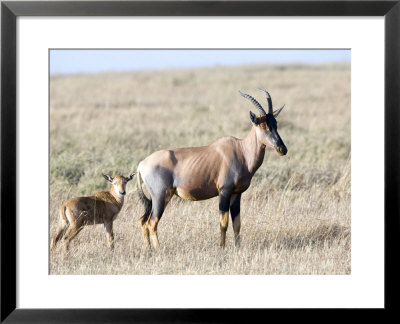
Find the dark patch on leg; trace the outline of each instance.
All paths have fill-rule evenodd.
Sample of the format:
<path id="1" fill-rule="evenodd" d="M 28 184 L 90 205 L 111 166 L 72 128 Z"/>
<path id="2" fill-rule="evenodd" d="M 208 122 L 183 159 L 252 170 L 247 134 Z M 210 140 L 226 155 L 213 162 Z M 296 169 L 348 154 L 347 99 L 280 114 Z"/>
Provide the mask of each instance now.
<path id="1" fill-rule="evenodd" d="M 174 189 L 172 185 L 173 180 L 172 173 L 170 170 L 160 167 L 155 167 L 150 174 L 146 174 L 145 183 L 147 188 L 151 196 L 152 205 L 151 214 L 144 213 L 146 214 L 142 216 L 142 232 L 146 243 L 150 246 L 150 238 L 153 243 L 154 248 L 158 248 L 159 244 L 157 232 L 157 225 L 163 214 L 166 205 L 174 193 Z"/>
<path id="2" fill-rule="evenodd" d="M 145 197 L 141 187 L 138 186 L 139 197 L 140 197 L 145 206 L 145 212 L 141 219 L 141 226 L 143 238 L 146 246 L 150 248 L 150 236 L 153 238 L 156 234 L 154 231 L 153 221 L 156 217 L 158 221 L 161 217 L 165 204 L 165 193 L 172 188 L 172 183 L 173 179 L 171 170 L 158 166 L 156 166 L 152 171 L 145 176 L 143 180 L 146 187 L 151 196 L 151 200 Z"/>
<path id="3" fill-rule="evenodd" d="M 223 247 L 225 246 L 226 233 L 228 225 L 229 219 L 229 208 L 231 195 L 231 191 L 227 190 L 220 192 L 219 208 L 220 218 L 220 246 Z"/>
<path id="4" fill-rule="evenodd" d="M 222 214 L 223 214 L 229 211 L 230 197 L 230 195 L 225 194 L 221 193 L 220 195 L 219 204 L 219 213 Z"/>
<path id="5" fill-rule="evenodd" d="M 240 214 L 240 208 L 241 194 L 237 194 L 239 195 L 235 195 L 235 198 L 234 196 L 232 202 L 231 200 L 230 210 L 232 221 L 234 220 L 236 216 Z"/>
<path id="6" fill-rule="evenodd" d="M 241 194 L 239 194 L 235 196 L 232 196 L 230 208 L 233 230 L 234 232 L 235 246 L 238 247 L 240 246 L 240 225 L 241 227 L 240 218 L 240 208 Z"/>
<path id="7" fill-rule="evenodd" d="M 234 152 L 230 160 L 223 184 L 224 188 L 234 188 L 236 192 L 241 192 L 245 191 L 249 187 L 251 180 L 252 176 L 241 160 L 238 156 L 236 152 Z"/>
<path id="8" fill-rule="evenodd" d="M 150 236 L 153 243 L 154 248 L 158 248 L 159 247 L 159 243 L 157 231 L 157 227 L 158 223 L 160 220 L 164 211 L 166 204 L 166 198 L 165 194 L 161 194 L 157 195 L 157 200 L 153 201 L 153 208 L 152 213 L 148 222 L 148 227 Z"/>

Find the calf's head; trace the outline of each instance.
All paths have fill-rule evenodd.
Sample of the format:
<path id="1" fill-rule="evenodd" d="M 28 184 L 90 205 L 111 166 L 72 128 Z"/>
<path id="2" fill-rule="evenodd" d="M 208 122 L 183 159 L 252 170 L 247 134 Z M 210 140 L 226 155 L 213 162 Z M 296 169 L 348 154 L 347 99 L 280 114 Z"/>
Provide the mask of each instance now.
<path id="1" fill-rule="evenodd" d="M 126 177 L 119 175 L 112 178 L 108 175 L 104 174 L 103 175 L 104 178 L 113 185 L 114 192 L 122 196 L 124 196 L 126 193 L 126 183 L 133 179 L 135 173 L 133 173 L 128 177 Z"/>

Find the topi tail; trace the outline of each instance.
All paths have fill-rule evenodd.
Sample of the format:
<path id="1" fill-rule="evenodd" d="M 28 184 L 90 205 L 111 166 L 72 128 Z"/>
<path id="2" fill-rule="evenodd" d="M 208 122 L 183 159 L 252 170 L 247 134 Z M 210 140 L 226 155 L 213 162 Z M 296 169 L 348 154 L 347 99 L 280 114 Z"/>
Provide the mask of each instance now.
<path id="1" fill-rule="evenodd" d="M 137 185 L 139 198 L 140 200 L 143 204 L 145 208 L 145 214 L 141 217 L 143 218 L 144 216 L 147 220 L 147 218 L 150 214 L 152 209 L 152 201 L 146 197 L 143 191 L 142 184 L 143 184 L 143 180 L 141 176 L 141 174 L 138 170 L 137 175 L 137 180 L 138 178 Z"/>

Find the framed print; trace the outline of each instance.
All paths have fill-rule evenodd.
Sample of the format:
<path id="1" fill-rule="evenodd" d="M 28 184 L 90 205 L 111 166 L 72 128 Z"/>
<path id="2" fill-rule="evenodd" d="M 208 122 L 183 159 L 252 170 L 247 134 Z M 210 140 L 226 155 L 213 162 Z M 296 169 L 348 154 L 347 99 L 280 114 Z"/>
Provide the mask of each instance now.
<path id="1" fill-rule="evenodd" d="M 398 284 L 392 261 L 398 236 L 399 76 L 399 27 L 400 4 L 396 1 L 253 1 L 218 1 L 34 2 L 4 1 L 1 7 L 2 40 L 1 155 L 1 320 L 7 322 L 99 322 L 235 321 L 238 315 L 263 317 L 269 309 L 308 308 L 369 308 L 394 310 L 394 301 L 390 296 Z M 250 150 L 256 158 L 248 160 Z"/>

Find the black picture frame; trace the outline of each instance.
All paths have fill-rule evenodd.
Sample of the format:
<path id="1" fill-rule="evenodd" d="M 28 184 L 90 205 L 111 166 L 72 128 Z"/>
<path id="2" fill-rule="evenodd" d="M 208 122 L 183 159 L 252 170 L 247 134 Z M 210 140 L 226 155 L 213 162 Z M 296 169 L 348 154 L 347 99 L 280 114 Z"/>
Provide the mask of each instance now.
<path id="1" fill-rule="evenodd" d="M 17 190 L 16 181 L 16 134 L 16 39 L 16 19 L 20 16 L 385 16 L 385 144 L 385 177 L 385 305 L 384 310 L 377 310 L 381 316 L 382 312 L 395 311 L 397 305 L 395 297 L 399 287 L 398 270 L 392 264 L 393 260 L 398 258 L 399 234 L 400 225 L 399 216 L 400 197 L 399 192 L 399 157 L 400 153 L 399 140 L 400 116 L 399 112 L 400 94 L 400 0 L 393 1 L 149 1 L 89 1 L 1 1 L 1 224 L 1 322 L 12 323 L 76 323 L 99 322 L 103 323 L 154 322 L 238 322 L 242 316 L 254 318 L 263 318 L 268 310 L 240 310 L 216 309 L 212 310 L 176 309 L 16 309 L 16 302 L 16 194 Z M 300 316 L 305 312 L 298 312 Z"/>

